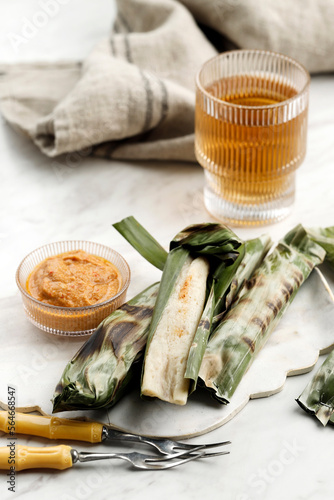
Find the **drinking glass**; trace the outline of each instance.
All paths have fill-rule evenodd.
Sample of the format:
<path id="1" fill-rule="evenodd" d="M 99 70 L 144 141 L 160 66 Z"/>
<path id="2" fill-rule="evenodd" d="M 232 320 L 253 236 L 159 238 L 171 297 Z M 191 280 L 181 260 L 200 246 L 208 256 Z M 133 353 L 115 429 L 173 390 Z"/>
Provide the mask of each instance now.
<path id="1" fill-rule="evenodd" d="M 310 76 L 306 69 L 296 61 L 282 54 L 259 50 L 238 50 L 223 53 L 206 62 L 196 77 L 195 153 L 198 161 L 205 171 L 204 203 L 209 212 L 218 219 L 234 225 L 252 225 L 276 222 L 288 215 L 294 202 L 296 171 L 304 159 L 306 150 L 308 104 Z"/>

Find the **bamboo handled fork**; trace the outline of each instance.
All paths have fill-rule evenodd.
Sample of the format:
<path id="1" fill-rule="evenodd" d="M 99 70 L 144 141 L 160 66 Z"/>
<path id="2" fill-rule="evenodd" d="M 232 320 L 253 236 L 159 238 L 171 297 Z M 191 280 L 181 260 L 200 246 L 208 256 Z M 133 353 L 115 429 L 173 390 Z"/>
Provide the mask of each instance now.
<path id="1" fill-rule="evenodd" d="M 93 443 L 98 443 L 106 440 L 142 443 L 153 447 L 159 456 L 134 452 L 128 453 L 112 453 L 80 452 L 66 445 L 60 445 L 52 447 L 30 447 L 17 445 L 13 440 L 13 452 L 12 457 L 15 463 L 15 470 L 40 467 L 47 468 L 54 468 L 62 470 L 70 467 L 77 462 L 84 462 L 96 460 L 120 458 L 129 462 L 135 467 L 141 469 L 160 470 L 170 468 L 183 464 L 198 458 L 211 457 L 230 453 L 226 451 L 220 451 L 212 453 L 206 453 L 207 449 L 223 446 L 231 443 L 228 441 L 198 445 L 185 443 L 168 439 L 158 439 L 119 431 L 97 422 L 84 421 L 64 419 L 52 416 L 39 416 L 30 414 L 16 413 L 14 418 L 9 419 L 7 412 L 3 411 L 0 414 L 0 430 L 7 433 L 24 434 L 42 437 L 53 440 L 60 440 L 83 441 Z M 10 470 L 11 451 L 9 446 L 0 449 L 0 469 Z"/>

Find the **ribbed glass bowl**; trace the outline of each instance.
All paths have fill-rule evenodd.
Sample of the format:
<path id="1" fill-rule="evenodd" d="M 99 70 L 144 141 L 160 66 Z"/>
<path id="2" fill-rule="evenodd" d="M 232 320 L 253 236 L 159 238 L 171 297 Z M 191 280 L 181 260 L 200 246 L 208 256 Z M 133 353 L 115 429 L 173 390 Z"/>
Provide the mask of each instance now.
<path id="1" fill-rule="evenodd" d="M 23 260 L 16 271 L 16 282 L 21 293 L 25 312 L 29 320 L 36 326 L 44 331 L 58 336 L 77 337 L 91 335 L 101 321 L 125 302 L 126 295 L 130 280 L 130 268 L 122 256 L 107 246 L 87 241 L 74 240 L 51 243 L 41 247 L 28 254 Z M 122 277 L 122 285 L 120 291 L 105 302 L 83 307 L 64 307 L 47 304 L 32 297 L 27 291 L 26 285 L 29 275 L 38 264 L 49 257 L 75 250 L 82 250 L 88 253 L 105 259 L 117 267 Z"/>

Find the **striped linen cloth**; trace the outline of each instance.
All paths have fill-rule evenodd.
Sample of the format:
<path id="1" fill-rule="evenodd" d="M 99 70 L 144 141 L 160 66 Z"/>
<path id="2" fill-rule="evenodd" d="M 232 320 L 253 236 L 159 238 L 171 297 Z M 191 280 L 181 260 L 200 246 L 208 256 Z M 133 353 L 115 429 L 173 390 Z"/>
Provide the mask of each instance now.
<path id="1" fill-rule="evenodd" d="M 13 65 L 0 68 L 0 110 L 7 121 L 28 135 L 45 154 L 52 157 L 77 151 L 85 155 L 92 154 L 108 158 L 127 159 L 153 159 L 195 161 L 193 144 L 194 132 L 195 75 L 203 63 L 221 50 L 236 47 L 270 49 L 290 55 L 306 65 L 313 72 L 334 70 L 334 3 L 322 0 L 211 0 L 117 0 L 118 13 L 109 39 L 102 40 L 83 63 Z"/>

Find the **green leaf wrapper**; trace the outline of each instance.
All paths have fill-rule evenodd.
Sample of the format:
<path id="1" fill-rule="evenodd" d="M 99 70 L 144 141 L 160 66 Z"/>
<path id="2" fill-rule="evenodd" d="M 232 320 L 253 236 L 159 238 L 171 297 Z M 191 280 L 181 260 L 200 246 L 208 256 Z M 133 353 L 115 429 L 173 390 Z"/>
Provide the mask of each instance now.
<path id="1" fill-rule="evenodd" d="M 259 265 L 271 246 L 271 239 L 267 235 L 242 243 L 231 230 L 221 224 L 197 224 L 189 227 L 177 234 L 170 244 L 170 251 L 167 261 L 168 265 L 165 267 L 160 290 L 151 327 L 151 332 L 155 331 L 173 290 L 174 284 L 188 256 L 205 256 L 210 261 L 210 272 L 207 282 L 207 298 L 198 327 L 189 352 L 185 374 L 185 378 L 190 379 L 190 392 L 195 390 L 200 367 L 209 336 L 212 330 L 213 324 L 217 324 L 244 283 Z M 147 258 L 148 251 L 152 256 L 161 247 L 132 216 L 114 225 L 114 226 L 134 247 L 140 254 Z M 150 257 L 149 261 L 158 267 L 157 263 Z M 140 236 L 144 232 L 145 236 L 144 241 Z M 150 333 L 148 345 L 153 334 Z M 148 248 L 152 243 L 152 251 Z"/>
<path id="2" fill-rule="evenodd" d="M 81 410 L 111 407 L 122 396 L 130 381 L 137 360 L 143 355 L 153 311 L 159 287 L 159 282 L 148 288 L 126 303 L 107 317 L 67 365 L 55 390 L 53 411 Z"/>
<path id="3" fill-rule="evenodd" d="M 326 359 L 320 368 L 308 384 L 301 395 L 296 400 L 299 405 L 307 412 L 313 415 L 325 426 L 330 420 L 333 424 L 334 406 L 334 349 Z"/>
<path id="4" fill-rule="evenodd" d="M 143 370 L 145 370 L 146 357 L 153 337 L 169 300 L 174 290 L 176 280 L 189 256 L 193 258 L 205 257 L 210 265 L 210 273 L 207 282 L 207 297 L 206 304 L 200 312 L 202 319 L 199 324 L 200 329 L 207 326 L 203 315 L 209 314 L 209 330 L 216 301 L 212 302 L 216 292 L 220 301 L 221 301 L 233 278 L 234 272 L 244 256 L 244 243 L 229 229 L 222 225 L 214 223 L 205 223 L 191 226 L 178 233 L 170 244 L 170 250 L 164 268 L 158 296 L 154 311 L 146 348 Z M 206 341 L 205 335 L 202 335 L 202 346 Z M 229 267 L 233 267 L 233 273 L 229 272 Z"/>
<path id="5" fill-rule="evenodd" d="M 193 344 L 190 349 L 185 377 L 191 379 L 190 392 L 194 391 L 196 387 L 199 371 L 210 334 L 214 325 L 218 323 L 223 317 L 238 292 L 260 264 L 270 248 L 272 242 L 270 237 L 264 234 L 260 237 L 246 242 L 244 251 L 233 264 L 228 267 L 223 269 L 220 265 L 216 270 L 213 277 L 213 283 L 207 303 L 194 338 Z"/>
<path id="6" fill-rule="evenodd" d="M 130 216 L 117 223 L 113 224 L 113 227 L 137 250 L 146 260 L 159 269 L 163 270 L 167 257 L 168 253 L 147 231 L 133 216 Z"/>
<path id="7" fill-rule="evenodd" d="M 325 259 L 334 270 L 334 226 L 326 228 L 312 228 L 307 230 L 308 233 L 311 239 L 317 243 L 321 246 L 326 250 L 326 255 Z"/>
<path id="8" fill-rule="evenodd" d="M 271 254 L 266 257 L 251 279 L 246 285 L 232 307 L 212 334 L 208 343 L 203 359 L 199 375 L 206 387 L 211 390 L 214 398 L 223 403 L 228 403 L 245 373 L 277 324 L 301 285 L 315 266 L 321 263 L 325 257 L 325 250 L 312 240 L 302 226 L 298 225 L 283 238 Z"/>

